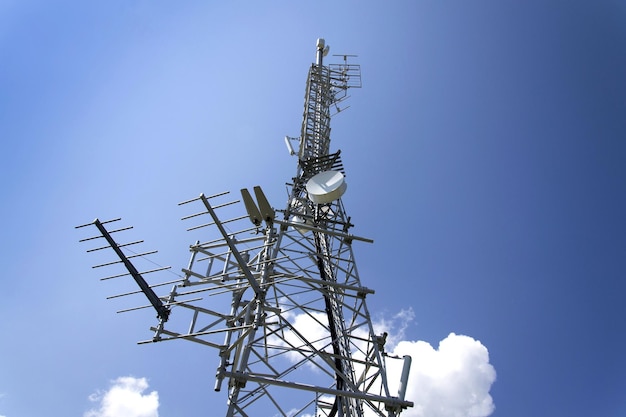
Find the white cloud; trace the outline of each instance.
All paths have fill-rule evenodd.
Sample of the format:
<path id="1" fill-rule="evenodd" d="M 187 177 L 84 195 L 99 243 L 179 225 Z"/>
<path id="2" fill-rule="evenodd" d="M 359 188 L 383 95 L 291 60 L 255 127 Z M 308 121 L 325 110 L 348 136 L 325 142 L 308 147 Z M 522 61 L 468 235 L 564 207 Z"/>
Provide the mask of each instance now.
<path id="1" fill-rule="evenodd" d="M 306 414 L 298 415 L 298 409 L 291 409 L 285 413 L 286 416 L 291 417 L 316 417 L 310 414 Z M 279 415 L 277 414 L 273 416 L 275 417 L 279 417 Z"/>
<path id="2" fill-rule="evenodd" d="M 93 409 L 86 412 L 83 417 L 158 417 L 159 398 L 157 392 L 153 391 L 148 394 L 144 394 L 148 387 L 147 379 L 143 378 L 136 378 L 128 376 L 118 378 L 112 382 L 112 386 L 104 393 L 96 393 L 91 395 L 89 399 L 94 402 L 100 402 L 98 410 Z"/>
<path id="3" fill-rule="evenodd" d="M 401 311 L 390 318 L 380 318 L 373 324 L 377 334 L 388 332 L 387 342 L 385 348 L 389 355 L 401 358 L 405 355 L 411 356 L 412 364 L 406 391 L 405 399 L 414 402 L 414 406 L 402 412 L 402 417 L 487 417 L 494 411 L 495 407 L 489 391 L 496 378 L 496 371 L 489 361 L 489 353 L 486 347 L 479 341 L 467 336 L 451 333 L 440 342 L 437 350 L 425 341 L 407 341 L 405 333 L 415 316 L 411 308 Z M 388 379 L 392 393 L 397 393 L 402 367 L 402 360 L 387 360 L 388 370 Z"/>
<path id="4" fill-rule="evenodd" d="M 394 348 L 392 354 L 399 356 L 410 355 L 413 359 L 405 398 L 414 402 L 415 406 L 402 413 L 403 417 L 485 417 L 491 414 L 495 408 L 489 391 L 496 378 L 496 371 L 489 362 L 489 354 L 487 348 L 478 341 L 468 336 L 458 335 L 451 333 L 439 343 L 438 349 L 434 349 L 429 343 L 422 341 L 401 341 Z M 389 381 L 399 381 L 401 366 L 390 368 Z"/>
<path id="5" fill-rule="evenodd" d="M 312 347 L 317 350 L 322 351 L 330 348 L 331 339 L 328 331 L 324 324 L 328 322 L 327 314 L 320 312 L 310 312 L 298 314 L 287 311 L 282 313 L 284 318 L 288 320 L 297 331 L 293 331 L 289 329 L 282 331 L 280 337 L 273 335 L 267 338 L 271 345 L 279 346 L 291 350 L 286 353 L 286 356 L 291 363 L 296 363 L 303 360 L 308 354 Z M 308 362 L 304 364 L 313 372 L 318 372 L 320 368 L 313 363 Z M 306 337 L 306 344 L 302 339 L 300 335 Z"/>
<path id="6" fill-rule="evenodd" d="M 390 356 L 387 360 L 389 385 L 393 396 L 397 393 L 403 361 L 391 358 L 409 355 L 413 359 L 406 392 L 405 399 L 414 402 L 414 406 L 402 412 L 402 417 L 487 417 L 496 409 L 489 391 L 496 378 L 496 371 L 489 362 L 489 353 L 486 347 L 479 341 L 467 336 L 451 333 L 441 341 L 436 349 L 427 342 L 406 340 L 406 332 L 416 316 L 411 308 L 405 309 L 390 317 L 379 318 L 374 324 L 376 334 L 388 333 L 385 348 Z M 326 320 L 325 315 L 317 312 L 312 315 L 301 314 L 290 318 L 295 327 L 309 339 L 317 342 L 328 336 L 319 322 Z M 298 359 L 298 355 L 293 355 L 292 360 Z M 357 353 L 354 359 L 361 359 Z M 360 334 L 362 338 L 368 334 Z"/>
<path id="7" fill-rule="evenodd" d="M 394 346 L 396 345 L 405 338 L 405 333 L 408 327 L 415 317 L 415 314 L 411 307 L 407 309 L 403 309 L 390 318 L 380 317 L 373 324 L 377 334 L 388 333 L 386 344 L 388 346 Z"/>

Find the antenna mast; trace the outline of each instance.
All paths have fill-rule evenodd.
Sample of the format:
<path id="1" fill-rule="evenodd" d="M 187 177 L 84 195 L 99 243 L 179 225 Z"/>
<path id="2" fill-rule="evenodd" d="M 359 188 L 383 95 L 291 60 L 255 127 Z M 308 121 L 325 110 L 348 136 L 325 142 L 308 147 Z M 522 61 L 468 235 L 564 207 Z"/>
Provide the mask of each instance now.
<path id="1" fill-rule="evenodd" d="M 338 104 L 347 98 L 347 89 L 361 86 L 360 65 L 348 64 L 346 54 L 342 64 L 323 65 L 328 48 L 323 39 L 318 39 L 315 62 L 309 70 L 306 86 L 304 114 L 300 138 L 285 138 L 291 154 L 296 154 L 290 142 L 299 140 L 297 173 L 289 187 L 289 198 L 285 210 L 272 209 L 260 187 L 241 190 L 242 206 L 239 200 L 225 200 L 228 193 L 197 197 L 179 204 L 200 207 L 182 219 L 189 220 L 208 218 L 206 222 L 194 225 L 187 230 L 204 229 L 210 239 L 190 245 L 191 257 L 183 277 L 173 283 L 170 293 L 159 297 L 133 265 L 122 249 L 137 242 L 119 245 L 109 236 L 128 227 L 108 232 L 104 222 L 96 221 L 90 224 L 96 225 L 100 235 L 82 240 L 104 238 L 108 245 L 90 251 L 112 247 L 120 260 L 98 266 L 122 264 L 140 287 L 140 291 L 119 295 L 142 294 L 148 297 L 150 304 L 157 312 L 158 325 L 152 327 L 153 337 L 140 344 L 182 339 L 195 342 L 216 350 L 218 355 L 214 389 L 219 392 L 226 386 L 228 393 L 227 417 L 241 416 L 394 417 L 413 403 L 404 399 L 410 358 L 406 357 L 397 395 L 389 391 L 386 360 L 394 360 L 384 350 L 386 334 L 375 335 L 365 297 L 375 292 L 361 284 L 352 249 L 353 241 L 373 242 L 348 232 L 352 225 L 340 199 L 347 187 L 339 151 L 330 154 L 330 123 L 332 106 L 339 111 Z M 243 207 L 246 211 L 232 217 L 232 210 Z M 129 274 L 123 273 L 106 278 L 120 277 Z"/>

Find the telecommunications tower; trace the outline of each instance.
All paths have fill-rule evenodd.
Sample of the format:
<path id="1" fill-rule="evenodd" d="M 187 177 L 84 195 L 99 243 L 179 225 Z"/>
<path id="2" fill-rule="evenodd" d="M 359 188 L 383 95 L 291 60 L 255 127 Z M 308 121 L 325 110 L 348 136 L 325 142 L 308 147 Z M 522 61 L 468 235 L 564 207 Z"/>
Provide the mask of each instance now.
<path id="1" fill-rule="evenodd" d="M 140 272 L 135 264 L 154 252 L 137 253 L 132 250 L 140 241 L 119 242 L 113 238 L 130 227 L 110 228 L 111 224 L 120 220 L 96 221 L 78 227 L 96 226 L 98 234 L 80 241 L 107 241 L 89 252 L 112 248 L 117 258 L 94 267 L 120 268 L 103 280 L 131 276 L 140 288 L 113 297 L 142 293 L 150 303 L 136 308 L 155 308 L 158 318 L 151 339 L 138 343 L 151 343 L 181 339 L 201 344 L 216 351 L 214 391 L 228 391 L 226 416 L 303 416 L 328 417 L 397 416 L 413 403 L 404 399 L 411 357 L 393 358 L 385 350 L 386 334 L 375 334 L 365 299 L 375 292 L 361 284 L 352 248 L 353 241 L 373 242 L 349 233 L 352 226 L 341 199 L 347 187 L 339 151 L 330 152 L 330 128 L 331 110 L 348 97 L 347 89 L 361 86 L 360 66 L 348 63 L 348 54 L 340 64 L 323 65 L 328 49 L 323 39 L 317 39 L 316 62 L 310 68 L 306 85 L 304 112 L 300 138 L 285 138 L 289 152 L 298 159 L 296 174 L 288 185 L 288 200 L 284 210 L 272 208 L 260 187 L 241 190 L 241 200 L 229 198 L 229 192 L 197 197 L 179 204 L 192 209 L 182 219 L 192 223 L 188 230 L 202 229 L 207 239 L 190 245 L 190 261 L 177 280 L 150 285 L 143 276 L 168 268 L 160 267 Z M 387 361 L 400 360 L 403 374 L 390 384 L 387 377 Z M 158 296 L 154 290 L 164 285 L 172 286 L 170 292 Z M 389 385 L 400 387 L 391 393 Z"/>

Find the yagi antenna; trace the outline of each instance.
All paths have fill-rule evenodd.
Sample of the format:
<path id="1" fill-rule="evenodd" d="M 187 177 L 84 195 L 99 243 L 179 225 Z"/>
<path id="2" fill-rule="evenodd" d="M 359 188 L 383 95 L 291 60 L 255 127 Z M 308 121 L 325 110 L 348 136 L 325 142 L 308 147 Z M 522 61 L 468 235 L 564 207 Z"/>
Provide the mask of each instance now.
<path id="1" fill-rule="evenodd" d="M 121 220 L 117 219 L 108 221 L 102 221 L 95 219 L 93 223 L 78 226 L 75 228 L 80 228 L 95 224 L 101 235 L 84 239 L 81 241 L 93 240 L 101 237 L 105 239 L 108 245 L 94 250 L 100 250 L 110 247 L 116 254 L 120 261 L 111 262 L 94 266 L 94 268 L 122 263 L 128 272 L 133 278 L 149 301 L 157 313 L 157 317 L 163 322 L 167 322 L 170 314 L 170 308 L 163 303 L 130 260 L 130 258 L 148 255 L 157 252 L 155 251 L 129 256 L 124 253 L 121 248 L 141 241 L 128 244 L 117 244 L 110 234 L 131 229 L 133 226 L 110 231 L 106 229 L 105 224 Z M 105 279 L 115 278 L 123 276 L 128 274 L 118 274 Z M 166 267 L 149 272 L 170 268 Z"/>

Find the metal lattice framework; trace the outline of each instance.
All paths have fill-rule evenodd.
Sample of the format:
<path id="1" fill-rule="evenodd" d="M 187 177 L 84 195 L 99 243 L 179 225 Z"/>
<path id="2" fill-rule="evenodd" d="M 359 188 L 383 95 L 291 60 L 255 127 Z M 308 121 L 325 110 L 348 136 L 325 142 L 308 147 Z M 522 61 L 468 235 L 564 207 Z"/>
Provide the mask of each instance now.
<path id="1" fill-rule="evenodd" d="M 346 63 L 326 67 L 321 62 L 326 51 L 323 40 L 318 40 L 316 63 L 310 69 L 306 88 L 304 117 L 299 144 L 297 173 L 289 187 L 289 199 L 285 210 L 274 210 L 259 187 L 254 187 L 254 197 L 245 189 L 241 190 L 243 204 L 228 193 L 199 197 L 179 204 L 193 209 L 183 219 L 191 223 L 188 230 L 204 229 L 208 240 L 190 245 L 191 258 L 180 279 L 171 283 L 171 292 L 159 297 L 143 276 L 151 271 L 139 272 L 129 259 L 147 254 L 128 255 L 125 250 L 134 243 L 118 244 L 110 235 L 128 228 L 107 231 L 106 222 L 94 221 L 100 235 L 82 240 L 105 238 L 107 245 L 93 250 L 112 247 L 120 260 L 102 265 L 122 264 L 127 272 L 106 278 L 131 275 L 147 297 L 159 318 L 152 339 L 139 343 L 149 343 L 180 339 L 197 342 L 218 352 L 215 391 L 228 390 L 227 417 L 234 416 L 396 416 L 413 403 L 405 400 L 403 387 L 396 395 L 389 391 L 386 368 L 385 335 L 375 334 L 366 302 L 367 296 L 375 292 L 361 284 L 352 248 L 353 241 L 372 241 L 349 233 L 352 226 L 340 198 L 321 203 L 312 201 L 307 194 L 307 184 L 315 175 L 326 172 L 343 172 L 339 152 L 330 154 L 330 109 L 345 98 L 347 88 L 360 86 L 360 67 Z"/>

